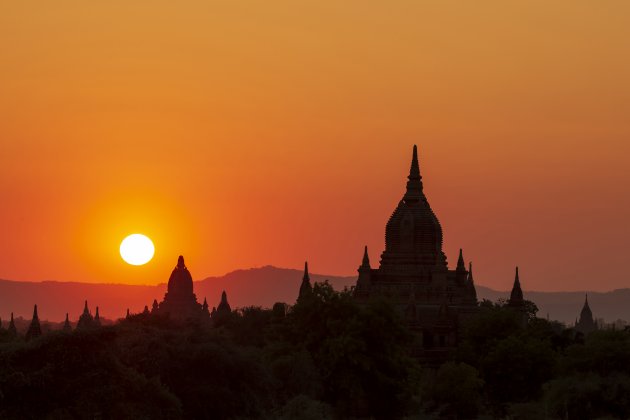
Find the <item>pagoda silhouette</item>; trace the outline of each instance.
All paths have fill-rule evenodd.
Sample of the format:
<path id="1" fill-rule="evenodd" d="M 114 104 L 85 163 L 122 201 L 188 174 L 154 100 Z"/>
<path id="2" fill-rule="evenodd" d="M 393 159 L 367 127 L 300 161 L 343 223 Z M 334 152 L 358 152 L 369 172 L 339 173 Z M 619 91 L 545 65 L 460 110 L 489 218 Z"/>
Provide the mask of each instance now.
<path id="1" fill-rule="evenodd" d="M 372 268 L 366 245 L 364 249 L 362 261 L 358 269 L 358 279 L 353 290 L 354 296 L 359 302 L 365 302 L 374 296 L 386 296 L 394 301 L 400 313 L 404 315 L 409 327 L 416 336 L 413 352 L 418 358 L 436 361 L 447 359 L 449 353 L 456 348 L 461 325 L 479 311 L 471 262 L 467 268 L 461 248 L 455 269 L 449 269 L 446 256 L 443 251 L 443 233 L 441 224 L 431 207 L 424 192 L 417 148 L 414 144 L 410 170 L 407 180 L 405 193 L 387 222 L 385 232 L 385 249 L 381 256 L 378 268 Z M 516 277 L 508 305 L 523 314 L 525 306 L 517 270 Z M 300 295 L 310 286 L 306 267 Z"/>

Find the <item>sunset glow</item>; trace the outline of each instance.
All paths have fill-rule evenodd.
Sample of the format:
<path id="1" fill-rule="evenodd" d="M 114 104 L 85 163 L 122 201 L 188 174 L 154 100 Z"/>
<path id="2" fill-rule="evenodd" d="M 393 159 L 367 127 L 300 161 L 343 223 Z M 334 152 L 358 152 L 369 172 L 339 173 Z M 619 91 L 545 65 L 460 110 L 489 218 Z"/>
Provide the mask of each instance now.
<path id="1" fill-rule="evenodd" d="M 608 290 L 628 285 L 622 274 L 630 247 L 630 169 L 630 2 L 536 1 L 523 3 L 434 1 L 430 2 L 207 2 L 190 0 L 176 6 L 167 1 L 102 2 L 4 2 L 0 7 L 0 193 L 0 278 L 31 281 L 46 280 L 158 284 L 172 268 L 174 256 L 182 254 L 195 261 L 195 279 L 268 264 L 299 269 L 308 258 L 313 272 L 355 276 L 365 244 L 377 261 L 384 246 L 384 226 L 404 190 L 411 146 L 418 143 L 426 193 L 444 228 L 444 250 L 452 266 L 461 247 L 474 263 L 478 282 L 504 291 L 510 287 L 514 265 L 523 266 L 527 288 L 538 290 Z M 141 272 L 119 262 L 118 246 L 125 235 L 134 231 L 149 232 L 161 251 Z"/>

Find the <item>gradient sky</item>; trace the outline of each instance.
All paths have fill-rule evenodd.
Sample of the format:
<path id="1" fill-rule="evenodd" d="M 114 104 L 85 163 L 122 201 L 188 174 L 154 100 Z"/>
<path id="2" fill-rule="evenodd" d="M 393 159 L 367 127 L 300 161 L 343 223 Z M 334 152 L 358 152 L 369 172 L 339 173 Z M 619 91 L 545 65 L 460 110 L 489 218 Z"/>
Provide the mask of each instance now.
<path id="1" fill-rule="evenodd" d="M 377 262 L 384 245 L 384 225 L 403 193 L 413 143 L 418 143 L 426 193 L 445 230 L 445 251 L 452 267 L 461 246 L 467 261 L 474 260 L 476 282 L 502 290 L 511 287 L 514 265 L 519 265 L 525 290 L 605 290 L 630 286 L 630 1 L 335 1 L 69 1 L 1 2 L 0 18 L 0 279 L 146 283 L 164 282 L 182 252 L 196 280 L 240 268 L 270 264 L 298 268 L 308 258 L 313 272 L 354 275 L 366 243 L 373 263 Z M 149 235 L 156 244 L 156 259 L 142 268 L 126 265 L 118 256 L 119 241 L 134 231 Z"/>

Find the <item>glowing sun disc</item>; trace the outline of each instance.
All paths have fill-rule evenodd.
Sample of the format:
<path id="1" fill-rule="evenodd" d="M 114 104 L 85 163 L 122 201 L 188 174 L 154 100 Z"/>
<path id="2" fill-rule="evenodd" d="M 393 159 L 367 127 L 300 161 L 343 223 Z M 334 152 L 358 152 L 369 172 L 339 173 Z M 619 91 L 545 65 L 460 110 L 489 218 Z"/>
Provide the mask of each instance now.
<path id="1" fill-rule="evenodd" d="M 147 236 L 140 234 L 133 234 L 126 237 L 120 244 L 120 254 L 123 260 L 129 264 L 138 266 L 148 263 L 153 257 L 155 250 L 153 243 Z"/>

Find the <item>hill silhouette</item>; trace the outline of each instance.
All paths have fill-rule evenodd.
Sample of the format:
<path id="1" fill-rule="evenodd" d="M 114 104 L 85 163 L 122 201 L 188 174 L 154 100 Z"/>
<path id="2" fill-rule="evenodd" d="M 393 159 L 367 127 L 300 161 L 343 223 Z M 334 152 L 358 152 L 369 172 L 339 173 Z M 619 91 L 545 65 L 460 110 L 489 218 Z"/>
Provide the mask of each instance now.
<path id="1" fill-rule="evenodd" d="M 127 308 L 133 313 L 141 312 L 145 305 L 151 305 L 153 299 L 161 300 L 166 290 L 166 284 L 150 285 L 137 285 L 49 281 L 31 282 L 0 280 L 0 316 L 5 327 L 12 311 L 18 317 L 30 318 L 34 304 L 38 304 L 40 319 L 61 322 L 68 311 L 71 321 L 75 321 L 82 312 L 84 300 L 88 300 L 92 313 L 98 305 L 102 317 L 114 320 L 125 315 Z M 232 307 L 255 306 L 270 307 L 276 302 L 294 303 L 301 283 L 302 270 L 266 266 L 257 268 L 237 270 L 222 276 L 210 277 L 194 282 L 194 289 L 200 303 L 206 297 L 210 307 L 217 306 L 223 289 L 227 291 L 229 301 Z M 540 309 L 539 316 L 544 317 L 549 313 L 550 318 L 572 324 L 583 306 L 585 292 L 547 292 L 525 291 L 525 298 L 534 301 Z M 619 319 L 630 320 L 630 289 L 620 289 L 608 292 L 589 292 L 589 302 L 595 317 L 611 321 Z M 311 274 L 311 281 L 318 282 L 329 280 L 336 290 L 355 285 L 356 277 Z M 508 296 L 508 291 L 498 291 L 477 284 L 477 298 L 495 301 Z"/>

